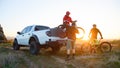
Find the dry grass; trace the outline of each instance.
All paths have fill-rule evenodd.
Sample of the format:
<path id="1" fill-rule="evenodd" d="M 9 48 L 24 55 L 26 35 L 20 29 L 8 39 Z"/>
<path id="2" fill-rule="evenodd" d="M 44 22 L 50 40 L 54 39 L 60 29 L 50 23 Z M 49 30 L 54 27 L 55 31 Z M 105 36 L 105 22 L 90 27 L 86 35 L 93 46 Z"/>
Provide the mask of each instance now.
<path id="1" fill-rule="evenodd" d="M 43 49 L 40 51 L 42 52 L 38 54 L 40 55 L 34 56 L 36 55 L 32 55 L 29 53 L 29 49 L 22 49 L 22 47 L 19 51 L 15 51 L 11 49 L 12 44 L 10 43 L 1 43 L 0 46 L 0 68 L 62 68 L 60 67 L 65 68 L 119 68 L 120 66 L 120 51 L 118 47 L 120 46 L 114 47 L 115 48 L 111 51 L 113 52 L 100 54 L 96 53 L 98 54 L 95 54 L 91 55 L 93 54 L 84 53 L 80 51 L 80 47 L 79 46 L 81 45 L 78 45 L 78 48 L 76 50 L 76 58 L 75 60 L 71 60 L 69 64 L 65 64 L 67 63 L 64 60 L 66 56 L 66 49 L 64 46 L 61 50 L 61 51 L 55 54 L 54 55 L 50 49 L 47 50 Z M 110 43 L 114 44 L 120 44 L 120 41 L 115 41 L 115 40 Z M 65 62 L 62 62 L 60 61 L 64 61 Z M 119 51 L 116 51 L 117 50 Z"/>
<path id="2" fill-rule="evenodd" d="M 113 46 L 112 54 L 111 55 L 108 60 L 107 65 L 108 68 L 120 68 L 120 40 L 112 40 L 111 43 L 116 46 Z"/>
<path id="3" fill-rule="evenodd" d="M 119 68 L 120 66 L 120 52 L 116 53 L 117 52 L 113 52 L 109 57 L 107 63 L 106 64 L 107 68 Z"/>
<path id="4" fill-rule="evenodd" d="M 120 48 L 120 40 L 112 40 L 111 43 L 113 44 L 117 44 Z"/>
<path id="5" fill-rule="evenodd" d="M 7 48 L 0 47 L 0 67 L 5 68 L 16 68 L 21 67 L 21 64 L 24 65 L 24 59 L 20 57 L 23 57 L 19 55 L 14 52 L 14 51 Z"/>

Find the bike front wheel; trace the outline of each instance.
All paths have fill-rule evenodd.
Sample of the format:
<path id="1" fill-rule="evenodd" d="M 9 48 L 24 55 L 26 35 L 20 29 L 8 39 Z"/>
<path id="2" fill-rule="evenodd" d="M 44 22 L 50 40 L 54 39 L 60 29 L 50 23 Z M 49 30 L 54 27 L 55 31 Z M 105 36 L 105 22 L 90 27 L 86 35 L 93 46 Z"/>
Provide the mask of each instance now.
<path id="1" fill-rule="evenodd" d="M 100 44 L 100 48 L 101 52 L 110 52 L 112 48 L 111 44 L 108 42 L 103 42 Z"/>

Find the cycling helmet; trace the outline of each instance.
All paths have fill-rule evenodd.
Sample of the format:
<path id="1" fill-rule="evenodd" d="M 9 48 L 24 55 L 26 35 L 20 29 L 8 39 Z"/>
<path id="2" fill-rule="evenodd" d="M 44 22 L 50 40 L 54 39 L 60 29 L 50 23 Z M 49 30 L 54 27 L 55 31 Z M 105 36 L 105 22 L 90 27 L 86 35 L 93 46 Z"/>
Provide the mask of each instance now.
<path id="1" fill-rule="evenodd" d="M 96 26 L 96 24 L 93 24 L 93 26 Z"/>
<path id="2" fill-rule="evenodd" d="M 68 11 L 67 10 L 66 15 L 69 15 L 71 13 Z"/>

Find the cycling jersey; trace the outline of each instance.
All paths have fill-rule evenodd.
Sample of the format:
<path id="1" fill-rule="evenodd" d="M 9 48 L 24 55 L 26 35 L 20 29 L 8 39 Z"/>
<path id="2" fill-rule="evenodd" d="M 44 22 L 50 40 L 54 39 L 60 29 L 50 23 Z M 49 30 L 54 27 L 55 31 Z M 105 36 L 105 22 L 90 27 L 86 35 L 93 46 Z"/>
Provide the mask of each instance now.
<path id="1" fill-rule="evenodd" d="M 69 26 L 70 22 L 72 22 L 72 20 L 70 16 L 66 15 L 65 15 L 63 19 L 63 24 L 68 24 Z"/>
<path id="2" fill-rule="evenodd" d="M 90 37 L 91 40 L 97 39 L 97 34 L 99 33 L 102 38 L 102 35 L 99 29 L 97 28 L 92 28 L 89 35 L 90 35 L 91 39 Z"/>

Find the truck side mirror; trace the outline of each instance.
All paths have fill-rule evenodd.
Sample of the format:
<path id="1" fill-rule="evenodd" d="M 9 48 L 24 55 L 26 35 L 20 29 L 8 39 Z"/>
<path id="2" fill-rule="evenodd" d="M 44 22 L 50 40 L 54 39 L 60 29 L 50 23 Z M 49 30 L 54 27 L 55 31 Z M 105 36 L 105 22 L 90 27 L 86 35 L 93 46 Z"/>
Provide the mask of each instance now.
<path id="1" fill-rule="evenodd" d="M 22 32 L 18 32 L 16 33 L 20 35 L 21 33 Z"/>

